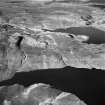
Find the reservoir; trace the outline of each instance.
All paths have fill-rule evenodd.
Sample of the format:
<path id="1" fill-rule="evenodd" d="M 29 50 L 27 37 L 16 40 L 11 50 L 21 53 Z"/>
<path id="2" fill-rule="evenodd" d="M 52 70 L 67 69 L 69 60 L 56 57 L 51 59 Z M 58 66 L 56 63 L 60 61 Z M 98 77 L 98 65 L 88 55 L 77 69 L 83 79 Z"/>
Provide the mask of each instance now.
<path id="1" fill-rule="evenodd" d="M 91 6 L 102 9 L 105 9 L 105 4 L 92 4 Z"/>
<path id="2" fill-rule="evenodd" d="M 60 32 L 74 34 L 77 36 L 78 35 L 85 35 L 89 37 L 89 39 L 85 41 L 85 43 L 92 44 L 104 44 L 105 42 L 105 31 L 100 30 L 92 27 L 70 27 L 72 28 L 61 29 L 57 29 L 52 31 L 52 30 L 49 31 L 56 32 Z"/>
<path id="3" fill-rule="evenodd" d="M 23 87 L 27 87 L 36 83 L 43 83 L 51 85 L 53 88 L 58 89 L 63 91 L 72 93 L 79 97 L 82 100 L 88 105 L 102 105 L 103 100 L 104 102 L 103 96 L 104 98 L 104 76 L 103 71 L 94 69 L 93 70 L 78 68 L 68 67 L 66 67 L 62 69 L 52 69 L 40 70 L 36 70 L 28 72 L 24 72 L 18 73 L 12 78 L 11 79 L 0 82 L 0 86 L 6 85 L 6 86 L 15 84 L 19 84 L 25 86 Z"/>

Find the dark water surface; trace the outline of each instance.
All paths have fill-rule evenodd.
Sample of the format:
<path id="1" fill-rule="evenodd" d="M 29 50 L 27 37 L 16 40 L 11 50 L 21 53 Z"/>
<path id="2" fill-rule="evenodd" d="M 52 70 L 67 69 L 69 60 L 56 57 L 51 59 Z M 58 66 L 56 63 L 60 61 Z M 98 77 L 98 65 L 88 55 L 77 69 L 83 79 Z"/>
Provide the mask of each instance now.
<path id="1" fill-rule="evenodd" d="M 89 36 L 89 40 L 84 42 L 87 42 L 85 43 L 92 44 L 101 44 L 105 43 L 105 31 L 102 31 L 98 29 L 91 27 L 70 27 L 72 28 L 62 29 L 57 29 L 52 31 L 55 32 L 63 32 L 77 35 L 85 35 Z"/>
<path id="2" fill-rule="evenodd" d="M 102 71 L 100 70 L 98 70 L 78 69 L 70 67 L 67 67 L 63 69 L 53 69 L 37 71 L 23 73 L 19 73 L 15 75 L 12 79 L 5 81 L 1 82 L 0 85 L 5 85 L 20 84 L 25 86 L 26 87 L 32 85 L 36 83 L 42 83 L 49 84 L 54 87 L 54 88 L 59 89 L 63 91 L 72 93 L 79 97 L 82 100 L 88 104 L 86 105 L 102 105 L 102 103 L 104 100 L 104 76 Z"/>
<path id="3" fill-rule="evenodd" d="M 91 4 L 91 6 L 96 7 L 101 9 L 105 9 L 105 4 L 100 4 L 102 5 L 98 4 Z"/>

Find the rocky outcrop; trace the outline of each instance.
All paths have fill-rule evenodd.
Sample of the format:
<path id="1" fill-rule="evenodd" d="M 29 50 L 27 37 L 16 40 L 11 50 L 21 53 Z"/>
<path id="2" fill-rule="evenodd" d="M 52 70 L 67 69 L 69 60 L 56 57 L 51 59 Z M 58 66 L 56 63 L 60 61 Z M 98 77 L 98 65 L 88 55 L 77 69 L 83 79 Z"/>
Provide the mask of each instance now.
<path id="1" fill-rule="evenodd" d="M 13 76 L 16 72 L 24 72 L 41 69 L 42 70 L 52 68 L 62 68 L 66 66 L 69 66 L 79 68 L 86 68 L 90 69 L 94 68 L 104 70 L 105 68 L 105 45 L 103 44 L 99 45 L 82 43 L 79 38 L 74 35 L 74 34 L 58 32 L 54 32 L 55 29 L 60 29 L 60 28 L 64 29 L 70 27 L 87 27 L 85 23 L 82 19 L 88 21 L 88 17 L 90 20 L 91 18 L 96 21 L 99 16 L 99 14 L 96 14 L 97 9 L 92 8 L 88 8 L 88 6 L 78 5 L 78 6 L 75 4 L 59 3 L 43 4 L 45 5 L 40 4 L 40 6 L 35 5 L 27 4 L 24 3 L 24 10 L 22 7 L 23 4 L 18 6 L 18 10 L 16 6 L 9 7 L 10 3 L 7 3 L 9 5 L 5 9 L 3 13 L 4 14 L 9 14 L 3 19 L 7 18 L 8 22 L 5 21 L 3 24 L 1 21 L 0 28 L 0 81 L 3 80 L 8 79 L 8 78 Z M 4 8 L 6 5 L 6 3 L 4 3 Z M 90 16 L 89 15 L 87 16 L 86 14 L 90 14 Z M 82 18 L 81 20 L 81 16 L 82 14 Z M 90 25 L 93 26 L 95 25 Z"/>
<path id="2" fill-rule="evenodd" d="M 46 84 L 38 83 L 39 84 L 35 84 L 27 88 L 24 88 L 24 87 L 17 84 L 16 84 L 12 86 L 4 86 L 0 88 L 0 104 L 3 105 L 25 105 L 23 104 L 28 105 L 47 105 L 45 104 L 50 105 L 66 105 L 64 104 L 69 105 L 86 105 L 85 102 L 84 102 L 78 98 L 78 97 L 71 93 L 60 91 L 62 90 L 55 89 L 51 87 L 52 86 Z"/>

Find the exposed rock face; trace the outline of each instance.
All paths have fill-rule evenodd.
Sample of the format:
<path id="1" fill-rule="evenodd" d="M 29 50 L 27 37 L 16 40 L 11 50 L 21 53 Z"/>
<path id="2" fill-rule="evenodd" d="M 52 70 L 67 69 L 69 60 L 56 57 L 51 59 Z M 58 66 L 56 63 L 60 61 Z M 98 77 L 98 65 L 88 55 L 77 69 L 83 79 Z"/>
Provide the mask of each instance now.
<path id="1" fill-rule="evenodd" d="M 28 105 L 47 105 L 45 104 L 50 105 L 66 105 L 64 104 L 69 105 L 86 105 L 85 103 L 76 96 L 74 94 L 61 91 L 57 89 L 51 88 L 50 85 L 39 83 L 40 84 L 35 84 L 25 89 L 23 88 L 25 87 L 15 84 L 17 85 L 10 86 L 8 87 L 4 86 L 0 88 L 0 105 L 25 105 L 23 104 Z"/>
<path id="2" fill-rule="evenodd" d="M 91 26 L 100 29 L 104 31 L 105 26 L 101 24 L 104 19 L 105 13 L 101 10 L 94 8 L 82 5 L 82 4 L 78 5 L 74 4 L 60 3 L 56 3 L 40 4 L 35 4 L 33 5 L 29 3 L 24 3 L 18 6 L 15 2 L 13 7 L 11 3 L 7 2 L 3 3 L 4 7 L 1 6 L 2 9 L 4 9 L 3 14 L 0 21 L 1 21 L 0 28 L 0 81 L 7 79 L 15 74 L 15 72 L 23 72 L 42 69 L 42 70 L 50 68 L 62 68 L 66 66 L 69 66 L 79 68 L 89 68 L 89 69 L 93 68 L 105 70 L 105 44 L 98 44 L 100 45 L 82 43 L 82 41 L 75 35 L 71 33 L 54 32 L 54 30 L 59 29 L 64 29 L 72 27 L 87 27 Z M 85 21 L 91 21 L 89 20 L 94 21 L 91 25 L 87 25 L 86 26 Z"/>
<path id="3" fill-rule="evenodd" d="M 93 68 L 104 69 L 104 64 L 105 64 L 104 60 L 105 58 L 103 58 L 102 53 L 104 56 L 104 49 L 101 48 L 101 45 L 99 51 L 87 47 L 84 46 L 87 46 L 83 44 L 77 40 L 73 39 L 67 35 L 68 34 L 57 32 L 59 33 L 53 32 L 40 32 L 37 34 L 36 34 L 32 31 L 35 35 L 32 35 L 29 33 L 24 32 L 24 30 L 16 28 L 13 28 L 13 29 L 7 32 L 4 32 L 1 34 L 6 36 L 1 37 L 1 61 L 1 80 L 4 79 L 8 78 L 9 75 L 13 75 L 15 72 L 19 72 L 24 71 L 24 72 L 33 70 L 53 68 L 62 68 L 66 66 L 70 66 L 80 68 Z M 16 30 L 16 32 L 12 32 L 15 30 Z M 103 46 L 102 46 L 103 48 L 105 47 Z"/>
<path id="4" fill-rule="evenodd" d="M 71 3 L 67 0 L 66 4 L 63 0 L 15 0 L 17 1 L 11 0 L 0 0 L 0 81 L 6 80 L 11 78 L 18 72 L 26 72 L 38 70 L 43 70 L 55 68 L 63 68 L 67 66 L 78 68 L 85 68 L 90 69 L 94 68 L 96 69 L 105 70 L 105 30 L 105 10 L 95 8 L 90 5 L 83 4 L 81 3 L 77 5 L 76 0 L 75 3 Z M 87 105 L 77 97 L 71 93 L 64 92 L 57 89 L 52 88 L 48 85 L 40 83 L 39 84 L 35 84 L 26 89 L 22 86 L 17 85 L 11 86 L 4 86 L 0 87 L 0 105 Z M 95 42 L 89 43 L 85 42 L 92 38 L 84 34 L 75 34 L 71 31 L 67 32 L 68 28 L 69 29 L 73 27 L 75 27 L 74 31 L 79 27 L 84 30 L 87 28 L 93 28 L 98 29 L 102 31 L 103 35 L 97 32 L 100 36 L 93 38 L 101 41 L 96 44 Z M 102 37 L 102 40 L 98 39 L 98 38 Z M 91 35 L 94 33 L 90 31 Z"/>

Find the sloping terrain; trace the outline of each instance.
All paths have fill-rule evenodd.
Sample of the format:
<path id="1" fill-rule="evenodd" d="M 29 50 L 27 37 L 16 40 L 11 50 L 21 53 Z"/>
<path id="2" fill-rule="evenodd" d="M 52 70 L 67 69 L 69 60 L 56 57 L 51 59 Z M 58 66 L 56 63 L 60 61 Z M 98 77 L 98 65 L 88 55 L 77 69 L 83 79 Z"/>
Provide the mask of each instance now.
<path id="1" fill-rule="evenodd" d="M 10 1 L 12 2 L 1 2 L 2 5 L 0 6 L 1 10 L 1 14 L 0 34 L 1 58 L 0 80 L 3 80 L 9 77 L 9 76 L 13 76 L 15 72 L 23 72 L 34 70 L 52 68 L 62 68 L 66 66 L 69 66 L 79 68 L 86 68 L 90 69 L 94 68 L 104 70 L 105 68 L 105 43 L 104 45 L 105 40 L 100 40 L 105 38 L 104 26 L 104 18 L 105 14 L 102 10 L 94 8 L 80 4 L 81 5 L 62 3 L 58 3 L 42 4 L 36 3 L 32 4 L 23 2 L 14 2 Z M 83 30 L 77 28 L 75 31 L 75 27 L 85 27 L 84 28 L 92 27 L 96 28 L 101 29 L 103 35 L 99 38 L 96 34 L 97 42 L 92 40 L 92 34 L 91 37 L 83 34 L 86 34 L 81 31 Z M 66 32 L 66 28 L 71 28 L 74 27 L 74 32 L 77 30 L 82 32 L 81 33 L 80 35 L 72 33 L 73 31 Z M 63 32 L 58 29 L 65 29 L 65 32 L 61 33 Z M 95 30 L 87 29 L 85 30 L 90 30 L 95 32 Z M 83 39 L 85 38 L 83 36 L 89 37 L 87 39 Z M 90 40 L 90 45 L 88 42 L 87 44 L 89 38 Z M 91 24 L 87 24 L 87 22 L 91 22 Z M 15 5 L 10 5 L 13 3 Z M 98 33 L 98 29 L 96 32 Z"/>
<path id="2" fill-rule="evenodd" d="M 68 67 L 84 70 L 96 70 L 105 71 L 105 9 L 100 9 L 96 7 L 93 7 L 91 3 L 89 4 L 82 3 L 81 1 L 76 0 L 73 2 L 67 2 L 56 0 L 29 0 L 0 0 L 0 82 L 10 79 L 16 74 L 24 72 L 41 71 L 45 71 L 49 69 L 53 70 Z M 2 86 L 0 90 L 0 105 L 50 105 L 85 105 L 85 103 L 75 96 L 70 93 L 64 92 L 59 91 L 55 89 L 51 89 L 48 85 L 39 83 L 32 86 L 24 90 L 22 86 L 23 91 L 17 92 L 19 91 L 14 89 L 19 86 L 8 87 Z M 7 90 L 12 90 L 13 92 L 9 91 Z"/>
<path id="3" fill-rule="evenodd" d="M 0 105 L 66 105 L 64 104 L 69 105 L 87 105 L 82 101 L 78 98 L 78 97 L 71 93 L 64 92 L 57 89 L 51 88 L 50 85 L 39 83 L 40 84 L 35 84 L 25 89 L 24 88 L 24 87 L 20 85 L 20 86 L 16 84 L 12 86 L 6 87 L 7 86 L 1 87 L 0 88 Z"/>

